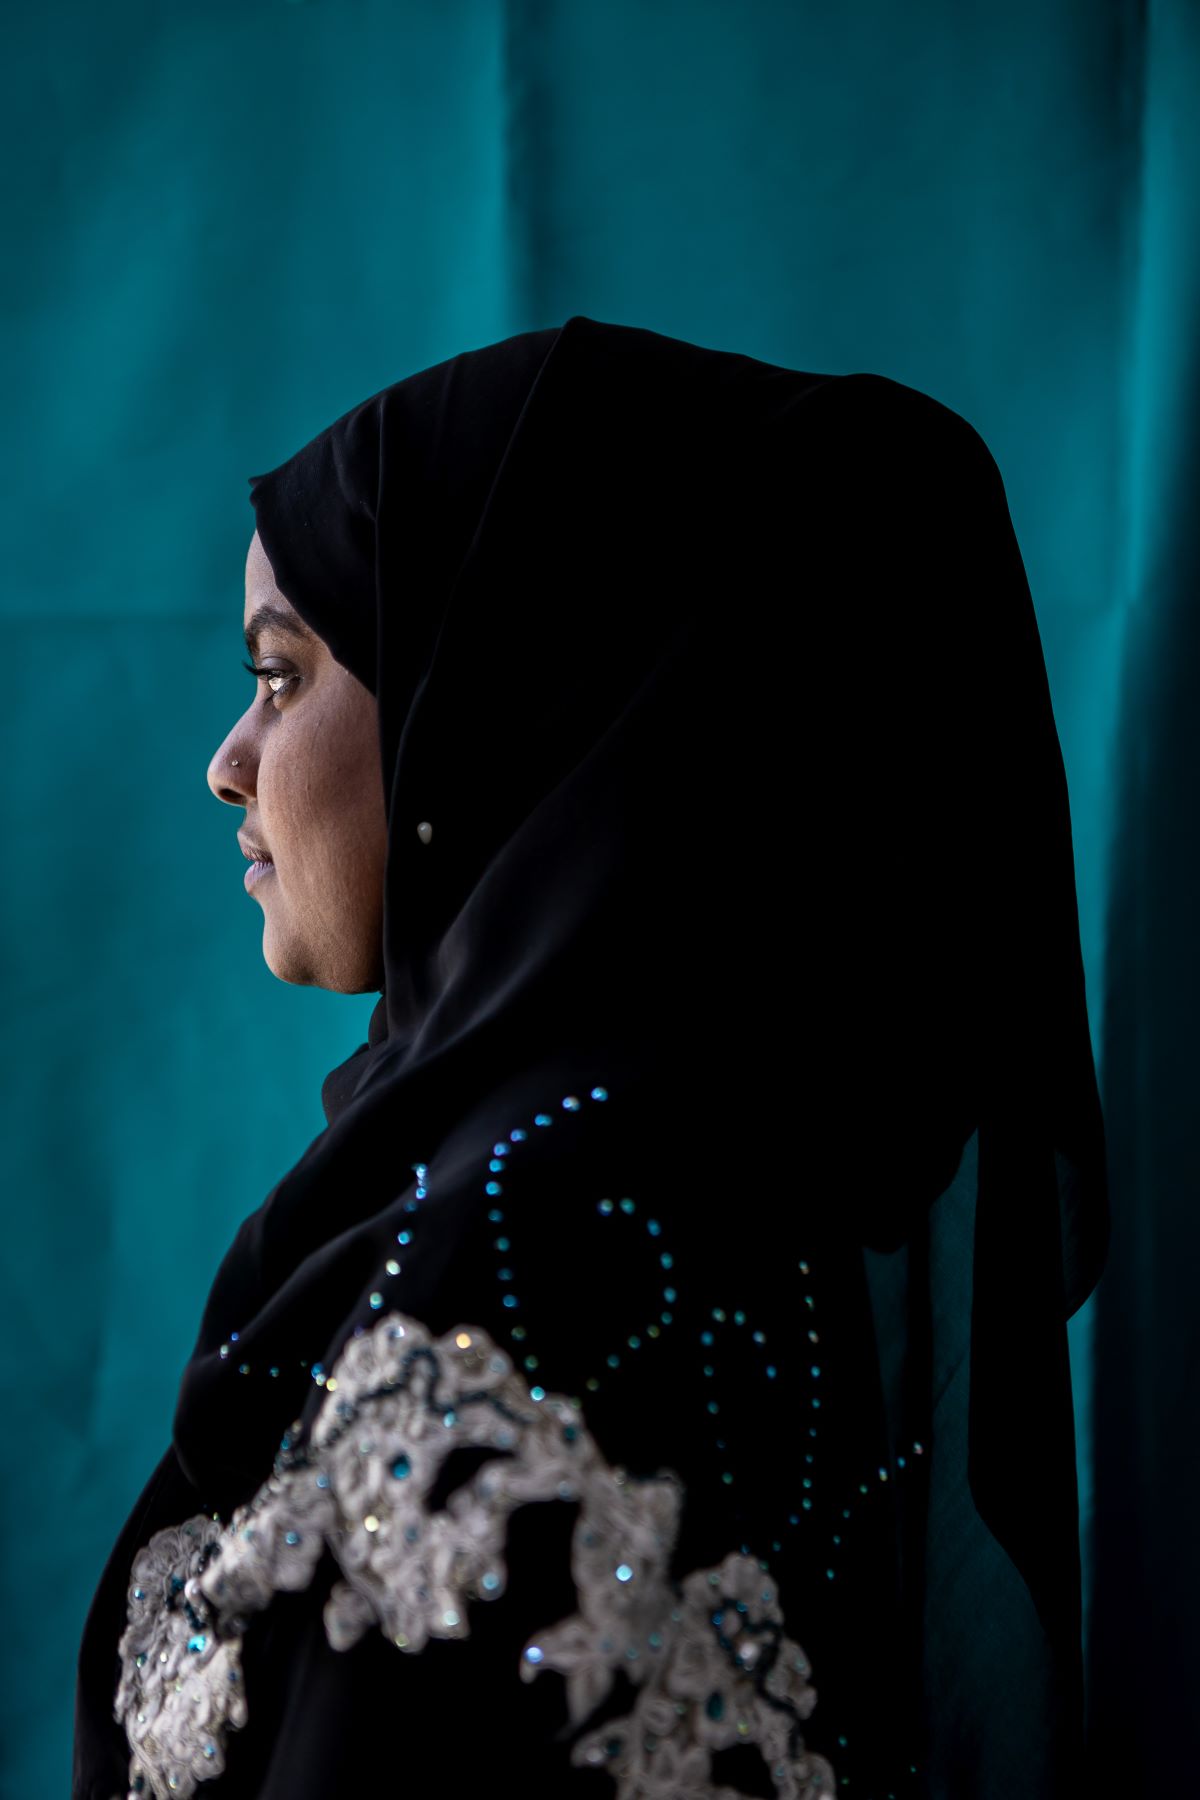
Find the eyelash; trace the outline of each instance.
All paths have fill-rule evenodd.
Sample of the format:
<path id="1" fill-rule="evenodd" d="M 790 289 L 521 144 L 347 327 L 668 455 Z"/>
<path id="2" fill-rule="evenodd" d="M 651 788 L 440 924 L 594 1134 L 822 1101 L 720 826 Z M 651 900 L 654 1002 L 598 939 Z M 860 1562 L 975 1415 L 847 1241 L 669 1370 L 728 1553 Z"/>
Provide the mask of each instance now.
<path id="1" fill-rule="evenodd" d="M 269 704 L 272 698 L 288 692 L 291 686 L 298 678 L 283 671 L 275 669 L 261 668 L 252 663 L 243 661 L 242 667 L 257 678 L 277 677 L 286 682 L 289 686 L 279 689 L 270 689 L 264 699 L 264 704 Z"/>

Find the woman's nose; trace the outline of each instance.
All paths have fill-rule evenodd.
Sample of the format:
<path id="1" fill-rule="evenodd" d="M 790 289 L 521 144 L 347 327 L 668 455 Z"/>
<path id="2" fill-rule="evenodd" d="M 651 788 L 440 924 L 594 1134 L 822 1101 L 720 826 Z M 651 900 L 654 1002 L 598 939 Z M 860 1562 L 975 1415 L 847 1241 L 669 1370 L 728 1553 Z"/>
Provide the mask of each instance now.
<path id="1" fill-rule="evenodd" d="M 224 741 L 210 762 L 207 772 L 207 784 L 216 798 L 231 804 L 244 805 L 249 796 L 251 761 L 244 744 L 238 745 L 230 734 Z"/>

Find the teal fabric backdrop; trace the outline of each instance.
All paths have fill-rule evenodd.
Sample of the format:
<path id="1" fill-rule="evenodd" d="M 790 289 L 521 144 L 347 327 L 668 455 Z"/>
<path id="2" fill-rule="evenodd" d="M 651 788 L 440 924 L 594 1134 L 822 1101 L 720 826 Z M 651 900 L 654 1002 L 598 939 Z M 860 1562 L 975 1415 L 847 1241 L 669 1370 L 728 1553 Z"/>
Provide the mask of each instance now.
<path id="1" fill-rule="evenodd" d="M 4 887 L 5 1319 L 0 1760 L 3 1799 L 67 1791 L 75 1651 L 86 1605 L 112 1539 L 168 1435 L 177 1380 L 214 1270 L 237 1225 L 321 1128 L 320 1077 L 364 1038 L 371 1000 L 282 986 L 262 963 L 260 909 L 242 893 L 236 810 L 217 805 L 204 783 L 208 758 L 250 695 L 239 661 L 243 562 L 253 523 L 245 482 L 378 387 L 457 352 L 582 312 L 813 370 L 881 372 L 930 392 L 979 428 L 1001 465 L 1037 608 L 1070 786 L 1088 996 L 1114 1159 L 1115 1261 L 1073 1326 L 1097 1792 L 1162 1795 L 1197 1756 L 1195 1433 L 1185 1374 L 1195 1370 L 1197 892 L 1192 806 L 1197 748 L 1189 711 L 1200 665 L 1194 525 L 1200 24 L 1188 0 L 861 1 L 845 6 L 709 0 L 208 0 L 203 4 L 41 2 L 6 14 L 1 161 L 5 178 L 3 608 L 8 660 L 2 720 L 9 875 Z"/>

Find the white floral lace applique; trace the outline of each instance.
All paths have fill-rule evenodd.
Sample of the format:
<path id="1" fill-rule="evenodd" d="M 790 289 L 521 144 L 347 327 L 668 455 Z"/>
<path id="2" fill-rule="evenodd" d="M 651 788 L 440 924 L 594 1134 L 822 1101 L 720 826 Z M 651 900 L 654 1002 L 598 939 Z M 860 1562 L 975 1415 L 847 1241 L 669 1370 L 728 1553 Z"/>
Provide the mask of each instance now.
<path id="1" fill-rule="evenodd" d="M 829 1762 L 806 1752 L 800 1728 L 817 1701 L 804 1651 L 784 1634 L 775 1585 L 753 1557 L 737 1552 L 673 1585 L 667 1575 L 685 1490 L 672 1470 L 644 1480 L 606 1462 L 570 1400 L 529 1385 L 481 1328 L 461 1325 L 434 1340 L 419 1321 L 395 1311 L 348 1345 L 333 1371 L 308 1443 L 296 1451 L 286 1436 L 273 1475 L 223 1528 L 203 1515 L 156 1534 L 134 1561 L 115 1710 L 131 1745 L 130 1795 L 185 1800 L 224 1769 L 226 1734 L 246 1724 L 240 1653 L 247 1619 L 280 1591 L 304 1589 L 327 1545 L 341 1570 L 323 1612 L 328 1642 L 343 1650 L 376 1626 L 404 1652 L 418 1653 L 430 1638 L 466 1638 L 468 1602 L 498 1597 L 508 1581 L 504 1550 L 509 1513 L 526 1503 L 556 1498 L 581 1502 L 570 1553 L 580 1610 L 534 1635 L 521 1652 L 520 1675 L 527 1681 L 550 1669 L 565 1676 L 570 1721 L 580 1727 L 609 1693 L 619 1668 L 638 1690 L 632 1712 L 584 1733 L 571 1748 L 573 1764 L 605 1767 L 616 1783 L 616 1800 L 740 1800 L 736 1790 L 711 1783 L 711 1755 L 734 1744 L 757 1744 L 781 1800 L 832 1800 L 836 1782 Z M 433 1513 L 426 1501 L 448 1453 L 472 1445 L 498 1450 Z"/>

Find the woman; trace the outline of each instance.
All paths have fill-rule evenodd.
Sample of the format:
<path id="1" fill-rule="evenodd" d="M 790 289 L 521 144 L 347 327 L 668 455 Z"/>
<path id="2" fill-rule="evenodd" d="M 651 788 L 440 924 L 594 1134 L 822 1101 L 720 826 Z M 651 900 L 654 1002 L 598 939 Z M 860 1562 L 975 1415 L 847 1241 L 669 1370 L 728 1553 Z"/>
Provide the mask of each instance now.
<path id="1" fill-rule="evenodd" d="M 1088 1033 L 1066 789 L 1034 613 L 995 462 L 970 425 L 931 398 L 880 376 L 808 374 L 581 316 L 440 363 L 367 399 L 253 486 L 244 618 L 258 690 L 209 766 L 213 794 L 239 809 L 267 964 L 280 979 L 380 995 L 365 1043 L 324 1081 L 325 1128 L 241 1228 L 218 1273 L 182 1383 L 172 1438 L 103 1573 L 80 1652 L 74 1798 L 213 1793 L 276 1800 L 383 1792 L 659 1795 L 979 1796 L 1071 1794 L 1082 1741 L 1077 1502 L 1065 1322 L 1097 1282 L 1108 1238 L 1103 1133 Z"/>

